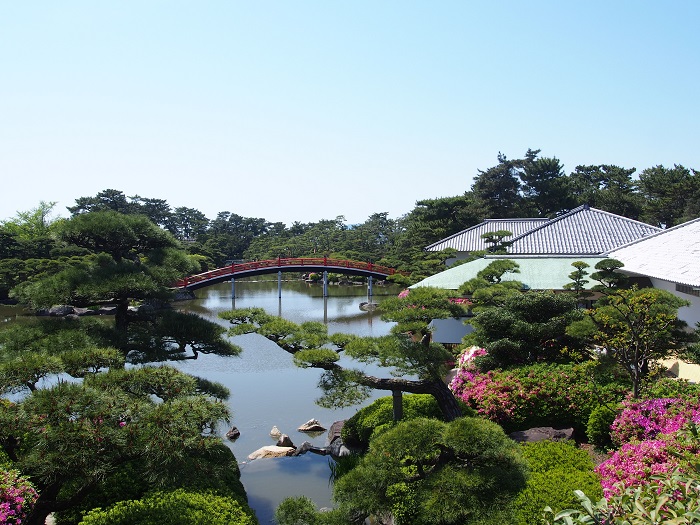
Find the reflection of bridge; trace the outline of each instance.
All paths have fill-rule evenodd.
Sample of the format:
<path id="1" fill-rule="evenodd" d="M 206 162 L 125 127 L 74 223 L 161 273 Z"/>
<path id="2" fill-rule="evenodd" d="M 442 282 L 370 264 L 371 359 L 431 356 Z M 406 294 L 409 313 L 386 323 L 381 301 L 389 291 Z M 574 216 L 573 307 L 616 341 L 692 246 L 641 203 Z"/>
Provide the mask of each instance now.
<path id="1" fill-rule="evenodd" d="M 234 264 L 178 280 L 174 286 L 192 290 L 227 281 L 234 283 L 236 278 L 241 278 L 277 272 L 279 285 L 281 291 L 281 272 L 300 272 L 304 273 L 317 272 L 323 272 L 324 296 L 327 296 L 327 276 L 329 272 L 356 276 L 369 277 L 369 294 L 372 295 L 372 278 L 382 279 L 392 275 L 401 273 L 395 269 L 370 263 L 347 260 L 325 258 L 283 258 Z"/>

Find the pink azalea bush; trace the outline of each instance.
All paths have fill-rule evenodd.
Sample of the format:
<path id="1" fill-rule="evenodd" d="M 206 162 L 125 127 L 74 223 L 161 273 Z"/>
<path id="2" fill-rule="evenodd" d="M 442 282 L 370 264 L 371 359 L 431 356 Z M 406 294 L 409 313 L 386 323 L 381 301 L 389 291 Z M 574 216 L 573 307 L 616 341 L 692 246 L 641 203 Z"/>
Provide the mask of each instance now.
<path id="1" fill-rule="evenodd" d="M 658 398 L 660 399 L 630 400 L 624 402 L 622 411 L 616 418 L 611 427 L 611 438 L 617 446 L 636 440 L 641 441 L 654 438 L 660 434 L 668 434 L 678 431 L 689 422 L 700 423 L 700 408 L 697 400 L 693 401 L 681 398 Z"/>
<path id="2" fill-rule="evenodd" d="M 659 398 L 643 400 L 629 400 L 624 403 L 623 408 L 611 427 L 613 442 L 622 446 L 611 454 L 607 460 L 597 467 L 606 496 L 617 493 L 625 488 L 648 482 L 652 476 L 667 475 L 679 467 L 682 471 L 688 464 L 679 458 L 700 454 L 700 446 L 697 439 L 686 439 L 686 433 L 680 431 L 686 427 L 700 422 L 700 404 L 697 399 L 671 398 Z"/>
<path id="3" fill-rule="evenodd" d="M 464 362 L 451 382 L 450 387 L 456 396 L 483 416 L 503 426 L 506 432 L 540 426 L 570 425 L 582 432 L 585 428 L 591 411 L 602 402 L 616 403 L 626 390 L 624 386 L 616 384 L 601 386 L 592 381 L 593 363 L 559 365 L 541 364 L 504 371 L 491 371 L 481 374 L 473 364 L 475 358 L 484 354 L 483 349 L 473 350 L 473 357 L 459 357 Z"/>
<path id="4" fill-rule="evenodd" d="M 21 476 L 19 472 L 15 470 L 0 470 L 0 523 L 17 525 L 23 523 L 38 497 L 38 493 L 27 479 Z"/>

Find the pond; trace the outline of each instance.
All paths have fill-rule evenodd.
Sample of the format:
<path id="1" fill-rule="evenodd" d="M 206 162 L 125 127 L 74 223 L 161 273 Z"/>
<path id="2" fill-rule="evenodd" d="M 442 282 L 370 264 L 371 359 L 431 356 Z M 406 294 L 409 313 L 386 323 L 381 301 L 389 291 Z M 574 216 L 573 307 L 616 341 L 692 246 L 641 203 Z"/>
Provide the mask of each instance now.
<path id="1" fill-rule="evenodd" d="M 221 424 L 221 436 L 234 424 L 242 434 L 235 442 L 224 439 L 237 458 L 250 506 L 254 509 L 261 524 L 272 524 L 275 507 L 286 497 L 304 495 L 310 497 L 319 508 L 332 506 L 330 458 L 310 453 L 298 457 L 248 460 L 248 455 L 262 446 L 275 444 L 277 440 L 270 437 L 270 430 L 275 426 L 290 437 L 296 446 L 307 440 L 317 447 L 327 446 L 327 433 L 312 435 L 297 432 L 297 428 L 310 419 L 317 419 L 328 429 L 333 422 L 349 418 L 361 407 L 325 410 L 314 403 L 320 394 L 317 384 L 322 372 L 315 369 L 300 369 L 293 364 L 292 356 L 261 336 L 251 334 L 230 338 L 244 350 L 238 358 L 200 354 L 198 359 L 169 363 L 188 373 L 222 383 L 232 392 L 228 404 L 233 417 L 229 425 Z M 366 286 L 329 285 L 329 297 L 324 299 L 322 285 L 295 280 L 282 282 L 282 298 L 278 297 L 277 279 L 270 281 L 236 281 L 234 302 L 230 284 L 220 284 L 197 290 L 196 299 L 175 303 L 179 310 L 195 313 L 224 326 L 230 326 L 228 322 L 218 318 L 218 313 L 234 308 L 261 307 L 270 313 L 298 323 L 309 321 L 325 322 L 330 333 L 344 332 L 364 336 L 379 336 L 388 334 L 393 323 L 382 322 L 377 313 L 359 309 L 360 302 L 368 301 Z M 375 283 L 371 302 L 379 303 L 398 294 L 402 288 L 393 285 L 379 286 Z M 0 322 L 16 322 L 26 318 L 18 307 L 0 306 Z M 350 364 L 374 374 L 385 376 L 388 371 L 340 359 L 342 364 Z M 364 402 L 362 406 L 388 393 L 375 391 L 370 400 Z"/>
<path id="2" fill-rule="evenodd" d="M 332 410 L 319 407 L 314 402 L 321 395 L 317 385 L 321 370 L 295 368 L 291 356 L 266 339 L 255 334 L 231 338 L 244 350 L 239 357 L 221 357 L 201 354 L 198 360 L 178 363 L 180 370 L 221 383 L 230 389 L 231 396 L 228 402 L 233 416 L 231 423 L 240 430 L 241 436 L 234 442 L 226 440 L 240 464 L 242 480 L 252 506 L 261 524 L 273 523 L 274 509 L 285 497 L 303 495 L 310 497 L 320 507 L 331 507 L 330 458 L 309 453 L 300 457 L 248 460 L 248 455 L 264 445 L 274 445 L 277 441 L 269 435 L 273 425 L 290 437 L 296 446 L 306 441 L 320 447 L 327 445 L 327 433 L 314 436 L 298 432 L 297 428 L 310 419 L 317 419 L 328 429 L 333 422 L 351 417 L 359 407 Z M 368 301 L 366 288 L 362 286 L 329 286 L 329 297 L 323 298 L 321 285 L 295 281 L 283 282 L 282 297 L 278 298 L 277 281 L 236 281 L 235 302 L 232 297 L 230 284 L 221 284 L 197 290 L 195 300 L 177 303 L 179 309 L 198 314 L 228 327 L 228 322 L 218 319 L 218 313 L 232 308 L 261 307 L 268 312 L 298 323 L 308 321 L 325 322 L 330 333 L 342 332 L 366 336 L 379 336 L 388 334 L 392 324 L 382 321 L 377 313 L 359 310 L 359 302 Z M 372 301 L 377 303 L 400 292 L 400 288 L 393 286 L 380 287 L 374 284 Z M 387 392 L 375 392 L 372 399 L 380 397 Z M 376 368 L 368 367 L 367 372 L 380 373 Z M 222 425 L 222 436 L 228 429 Z"/>

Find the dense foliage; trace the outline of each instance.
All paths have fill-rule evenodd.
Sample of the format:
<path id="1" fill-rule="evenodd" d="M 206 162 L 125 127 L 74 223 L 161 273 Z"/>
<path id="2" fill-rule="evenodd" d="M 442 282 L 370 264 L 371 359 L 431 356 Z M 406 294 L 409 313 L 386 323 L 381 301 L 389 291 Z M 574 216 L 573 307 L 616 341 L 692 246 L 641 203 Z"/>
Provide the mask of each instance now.
<path id="1" fill-rule="evenodd" d="M 95 509 L 89 512 L 79 524 L 83 525 L 158 525 L 166 523 L 170 525 L 253 525 L 257 522 L 246 505 L 233 498 L 210 492 L 190 491 L 180 489 L 170 492 L 155 492 L 142 499 L 119 502 L 107 509 Z"/>
<path id="2" fill-rule="evenodd" d="M 515 293 L 506 297 L 501 305 L 484 309 L 469 322 L 475 330 L 466 337 L 469 343 L 485 347 L 488 351 L 489 368 L 498 368 L 543 362 L 566 362 L 580 359 L 586 356 L 583 341 L 567 334 L 566 329 L 572 323 L 580 319 L 583 314 L 577 307 L 577 299 L 571 294 L 557 294 L 546 291 L 534 291 L 526 293 Z"/>
<path id="3" fill-rule="evenodd" d="M 384 397 L 376 400 L 369 405 L 360 409 L 351 417 L 345 423 L 342 430 L 342 438 L 344 443 L 352 446 L 367 447 L 373 433 L 383 431 L 386 425 L 394 424 L 393 401 L 391 397 Z M 409 420 L 419 418 L 426 418 L 441 419 L 442 414 L 436 401 L 432 396 L 423 394 L 402 395 L 403 415 L 403 420 Z"/>
<path id="4" fill-rule="evenodd" d="M 541 426 L 571 426 L 583 436 L 591 413 L 598 405 L 615 404 L 623 398 L 628 388 L 625 382 L 613 376 L 593 361 L 580 364 L 541 364 L 502 371 L 477 372 L 471 367 L 460 368 L 450 385 L 456 396 L 483 416 L 503 426 L 507 432 Z"/>
<path id="5" fill-rule="evenodd" d="M 594 498 L 599 498 L 603 495 L 599 476 L 593 472 L 593 464 L 589 455 L 585 450 L 580 449 L 572 442 L 540 441 L 523 445 L 523 457 L 528 463 L 530 474 L 526 485 L 518 494 L 513 504 L 516 515 L 515 525 L 529 525 L 541 522 L 543 508 L 549 506 L 555 513 L 574 506 L 579 502 L 574 494 L 574 490 L 582 490 Z"/>
<path id="6" fill-rule="evenodd" d="M 334 498 L 345 513 L 354 516 L 373 516 L 380 522 L 391 514 L 395 524 L 459 524 L 485 517 L 495 521 L 508 507 L 514 496 L 525 483 L 527 469 L 520 455 L 519 446 L 509 439 L 497 425 L 478 418 L 461 418 L 448 423 L 427 419 L 417 419 L 400 423 L 373 437 L 368 452 L 357 467 L 340 478 L 334 486 Z"/>

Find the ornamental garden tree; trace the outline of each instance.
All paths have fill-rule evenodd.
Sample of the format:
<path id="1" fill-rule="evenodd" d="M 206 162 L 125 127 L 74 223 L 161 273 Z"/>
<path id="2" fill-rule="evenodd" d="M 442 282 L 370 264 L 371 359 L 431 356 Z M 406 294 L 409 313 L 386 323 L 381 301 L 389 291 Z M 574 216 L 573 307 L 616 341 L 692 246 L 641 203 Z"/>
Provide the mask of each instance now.
<path id="1" fill-rule="evenodd" d="M 677 317 L 678 308 L 690 304 L 665 290 L 651 288 L 639 289 L 635 287 L 631 289 L 617 289 L 605 295 L 587 315 L 585 319 L 572 325 L 567 333 L 577 336 L 588 336 L 595 343 L 606 349 L 607 354 L 625 370 L 631 380 L 633 397 L 638 398 L 643 381 L 648 375 L 649 368 L 654 362 L 674 356 L 684 356 L 689 344 L 697 339 L 696 335 L 686 330 L 686 324 Z"/>
<path id="2" fill-rule="evenodd" d="M 63 243 L 83 250 L 84 255 L 79 263 L 49 276 L 25 282 L 14 288 L 11 294 L 22 302 L 36 308 L 49 307 L 55 304 L 70 304 L 78 306 L 86 306 L 111 302 L 116 304 L 115 327 L 122 335 L 126 332 L 129 321 L 128 308 L 131 302 L 152 299 L 166 299 L 171 295 L 167 287 L 183 274 L 197 269 L 172 235 L 141 215 L 124 215 L 111 210 L 81 214 L 63 222 L 59 229 L 59 236 Z"/>
<path id="3" fill-rule="evenodd" d="M 299 325 L 268 314 L 259 308 L 240 309 L 221 313 L 220 317 L 234 324 L 229 334 L 257 333 L 276 343 L 279 347 L 293 355 L 295 364 L 303 368 L 317 368 L 325 370 L 318 384 L 324 394 L 317 402 L 324 407 L 352 406 L 368 398 L 371 389 L 393 391 L 399 406 L 401 392 L 429 394 L 435 398 L 446 420 L 450 421 L 462 415 L 459 404 L 443 380 L 455 357 L 440 344 L 431 342 L 428 324 L 432 319 L 463 315 L 465 311 L 461 305 L 450 302 L 448 296 L 444 291 L 429 289 L 412 290 L 406 297 L 388 300 L 380 306 L 384 318 L 398 322 L 392 335 L 381 337 L 359 337 L 342 334 L 329 335 L 324 324 L 310 322 Z M 341 354 L 364 364 L 375 364 L 389 369 L 391 377 L 379 377 L 340 364 Z"/>
<path id="4" fill-rule="evenodd" d="M 229 418 L 228 410 L 221 401 L 198 392 L 197 380 L 169 367 L 148 367 L 128 370 L 118 369 L 87 375 L 81 383 L 59 382 L 48 388 L 40 388 L 16 403 L 4 402 L 0 409 L 0 443 L 12 466 L 31 478 L 40 493 L 26 523 L 42 525 L 49 513 L 71 509 L 110 480 L 111 476 L 128 464 L 134 468 L 132 482 L 146 479 L 150 483 L 167 483 L 191 475 L 193 469 L 214 477 L 230 451 L 222 445 L 216 431 L 219 422 Z"/>

